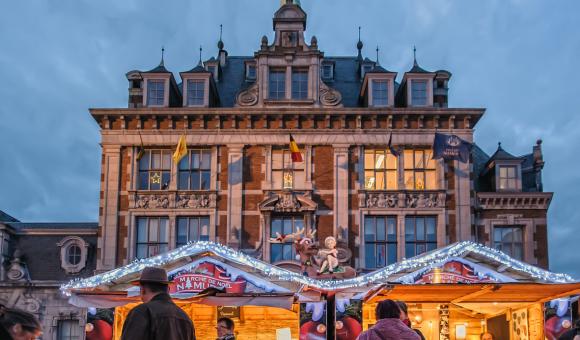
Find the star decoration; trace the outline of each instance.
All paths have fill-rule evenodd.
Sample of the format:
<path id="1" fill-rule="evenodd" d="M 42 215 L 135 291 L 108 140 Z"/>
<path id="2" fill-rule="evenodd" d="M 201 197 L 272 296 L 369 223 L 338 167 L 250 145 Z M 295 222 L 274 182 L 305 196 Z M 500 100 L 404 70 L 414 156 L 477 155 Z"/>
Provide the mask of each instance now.
<path id="1" fill-rule="evenodd" d="M 154 172 L 150 178 L 151 183 L 154 184 L 161 184 L 161 177 L 159 173 L 157 172 Z"/>

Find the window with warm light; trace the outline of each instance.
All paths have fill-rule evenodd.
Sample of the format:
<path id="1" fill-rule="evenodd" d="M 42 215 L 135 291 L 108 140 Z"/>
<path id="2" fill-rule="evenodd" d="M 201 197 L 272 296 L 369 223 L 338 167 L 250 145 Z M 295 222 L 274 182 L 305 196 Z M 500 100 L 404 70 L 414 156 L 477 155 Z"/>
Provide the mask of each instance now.
<path id="1" fill-rule="evenodd" d="M 276 150 L 272 150 L 272 189 L 288 189 L 303 188 L 305 185 L 305 169 L 304 162 L 292 162 L 290 150 L 285 150 L 280 149 Z M 302 154 L 302 159 L 305 160 L 304 153 Z"/>
<path id="2" fill-rule="evenodd" d="M 404 151 L 404 178 L 405 188 L 408 190 L 433 190 L 437 189 L 436 174 L 436 162 L 432 158 L 432 150 L 428 149 L 408 149 Z"/>
<path id="3" fill-rule="evenodd" d="M 499 166 L 499 182 L 498 189 L 503 190 L 510 191 L 517 190 L 517 183 L 518 179 L 517 172 L 517 166 Z"/>
<path id="4" fill-rule="evenodd" d="M 397 190 L 397 157 L 390 153 L 388 149 L 384 149 L 365 149 L 364 160 L 365 182 L 364 186 L 366 190 Z"/>

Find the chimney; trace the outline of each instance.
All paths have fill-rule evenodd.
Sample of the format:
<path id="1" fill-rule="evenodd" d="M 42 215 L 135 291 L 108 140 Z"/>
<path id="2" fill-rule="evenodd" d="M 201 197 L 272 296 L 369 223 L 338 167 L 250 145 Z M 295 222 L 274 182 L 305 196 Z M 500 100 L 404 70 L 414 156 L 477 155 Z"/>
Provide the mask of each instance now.
<path id="1" fill-rule="evenodd" d="M 542 173 L 543 168 L 545 163 L 543 159 L 543 155 L 541 145 L 543 141 L 539 138 L 533 148 L 533 166 L 535 174 L 536 190 L 539 192 L 543 192 Z"/>

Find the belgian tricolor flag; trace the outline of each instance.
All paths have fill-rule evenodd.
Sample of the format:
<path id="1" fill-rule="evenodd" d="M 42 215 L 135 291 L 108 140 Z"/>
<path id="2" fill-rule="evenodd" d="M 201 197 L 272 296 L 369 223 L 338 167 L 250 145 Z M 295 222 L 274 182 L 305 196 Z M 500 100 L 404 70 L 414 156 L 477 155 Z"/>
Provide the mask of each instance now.
<path id="1" fill-rule="evenodd" d="M 291 156 L 292 162 L 303 162 L 302 156 L 299 148 L 291 134 L 290 136 L 290 141 L 289 148 L 291 152 Z"/>

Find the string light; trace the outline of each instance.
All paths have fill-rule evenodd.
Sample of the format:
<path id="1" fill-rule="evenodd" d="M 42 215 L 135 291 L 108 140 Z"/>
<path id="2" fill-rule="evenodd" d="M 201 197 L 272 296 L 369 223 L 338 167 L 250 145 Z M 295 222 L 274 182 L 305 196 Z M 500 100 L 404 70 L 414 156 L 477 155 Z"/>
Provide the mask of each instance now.
<path id="1" fill-rule="evenodd" d="M 469 241 L 461 242 L 389 265 L 381 269 L 349 279 L 333 280 L 321 280 L 309 277 L 278 267 L 245 254 L 224 245 L 208 241 L 197 241 L 183 246 L 166 253 L 149 258 L 136 260 L 130 264 L 107 272 L 83 279 L 75 279 L 60 287 L 62 293 L 70 297 L 73 290 L 94 288 L 104 285 L 119 283 L 123 277 L 141 272 L 145 267 L 154 266 L 163 266 L 177 261 L 183 258 L 210 252 L 227 260 L 259 270 L 265 275 L 278 280 L 302 284 L 321 291 L 331 291 L 357 288 L 390 282 L 390 277 L 394 274 L 406 271 L 419 269 L 457 257 L 467 253 L 472 253 L 484 256 L 513 270 L 523 272 L 542 282 L 549 283 L 563 283 L 576 282 L 568 274 L 553 273 L 514 259 L 500 251 Z"/>

